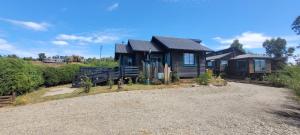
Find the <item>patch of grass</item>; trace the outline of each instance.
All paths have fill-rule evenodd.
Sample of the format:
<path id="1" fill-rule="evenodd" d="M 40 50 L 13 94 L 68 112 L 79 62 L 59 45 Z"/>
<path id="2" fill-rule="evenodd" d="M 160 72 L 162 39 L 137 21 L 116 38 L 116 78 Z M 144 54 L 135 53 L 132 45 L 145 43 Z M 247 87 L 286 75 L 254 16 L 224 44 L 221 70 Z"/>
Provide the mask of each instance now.
<path id="1" fill-rule="evenodd" d="M 44 97 L 44 94 L 49 91 L 53 89 L 65 88 L 66 87 L 71 87 L 71 85 L 63 85 L 59 86 L 46 88 L 44 87 L 36 91 L 20 96 L 17 97 L 15 103 L 14 101 L 14 105 L 23 105 L 37 103 L 54 100 L 56 100 L 68 98 L 83 96 L 99 94 L 103 93 L 120 92 L 117 85 L 113 85 L 111 90 L 109 86 L 102 86 L 92 87 L 89 93 L 84 92 L 84 88 L 79 88 L 72 92 L 73 93 L 59 94 L 61 95 L 48 96 Z M 191 84 L 188 84 L 184 83 L 186 84 L 182 84 L 156 85 L 148 85 L 140 84 L 124 85 L 124 89 L 121 91 L 126 91 L 145 90 L 164 89 L 169 88 L 174 88 L 191 87 Z"/>

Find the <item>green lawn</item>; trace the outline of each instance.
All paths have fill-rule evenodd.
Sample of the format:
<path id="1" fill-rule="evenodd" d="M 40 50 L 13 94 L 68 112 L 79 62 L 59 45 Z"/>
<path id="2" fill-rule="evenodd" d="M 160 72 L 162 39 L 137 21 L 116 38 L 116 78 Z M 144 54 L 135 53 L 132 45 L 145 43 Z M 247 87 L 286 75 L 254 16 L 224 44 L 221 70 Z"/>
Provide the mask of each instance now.
<path id="1" fill-rule="evenodd" d="M 98 94 L 103 93 L 117 92 L 124 91 L 144 90 L 162 89 L 167 88 L 187 87 L 191 87 L 191 83 L 181 83 L 183 84 L 179 84 L 159 85 L 146 85 L 140 84 L 124 85 L 123 90 L 118 90 L 116 85 L 115 84 L 111 90 L 108 86 L 102 86 L 92 87 L 89 93 L 85 93 L 81 87 L 77 89 L 71 93 L 64 94 L 51 96 L 44 97 L 43 95 L 47 92 L 52 89 L 63 88 L 63 87 L 68 88 L 72 86 L 70 84 L 47 88 L 43 87 L 33 92 L 20 96 L 17 97 L 15 102 L 14 105 L 21 105 L 30 104 L 48 101 L 53 100 L 57 100 L 62 99 L 75 97 L 82 96 Z"/>

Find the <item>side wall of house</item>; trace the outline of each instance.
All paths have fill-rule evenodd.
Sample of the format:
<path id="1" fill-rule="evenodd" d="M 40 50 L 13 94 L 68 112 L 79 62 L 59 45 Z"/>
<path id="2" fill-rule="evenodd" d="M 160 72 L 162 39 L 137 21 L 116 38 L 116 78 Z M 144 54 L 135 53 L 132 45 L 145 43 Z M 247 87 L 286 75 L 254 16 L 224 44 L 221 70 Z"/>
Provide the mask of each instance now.
<path id="1" fill-rule="evenodd" d="M 204 53 L 194 52 L 185 52 L 188 53 L 193 53 L 195 57 L 195 65 L 191 66 L 188 66 L 184 65 L 184 53 L 182 50 L 181 52 L 177 51 L 173 51 L 169 54 L 171 54 L 171 69 L 172 71 L 176 71 L 178 73 L 179 77 L 184 78 L 191 78 L 196 77 L 200 74 L 205 72 L 206 65 L 205 64 L 205 57 Z"/>

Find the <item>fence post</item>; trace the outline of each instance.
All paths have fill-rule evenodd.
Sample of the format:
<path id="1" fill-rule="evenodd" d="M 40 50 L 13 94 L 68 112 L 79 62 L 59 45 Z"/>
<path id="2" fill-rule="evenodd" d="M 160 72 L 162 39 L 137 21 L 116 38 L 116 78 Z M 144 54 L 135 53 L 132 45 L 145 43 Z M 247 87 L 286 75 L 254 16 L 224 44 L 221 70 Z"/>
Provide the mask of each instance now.
<path id="1" fill-rule="evenodd" d="M 16 92 L 12 92 L 12 101 L 15 101 L 16 97 Z"/>

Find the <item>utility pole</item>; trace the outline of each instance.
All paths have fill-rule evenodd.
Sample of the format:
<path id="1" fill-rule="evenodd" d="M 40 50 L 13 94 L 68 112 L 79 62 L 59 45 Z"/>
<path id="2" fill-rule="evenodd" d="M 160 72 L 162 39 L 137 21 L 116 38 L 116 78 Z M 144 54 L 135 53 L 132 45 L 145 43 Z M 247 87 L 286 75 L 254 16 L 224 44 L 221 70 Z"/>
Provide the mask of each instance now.
<path id="1" fill-rule="evenodd" d="M 100 45 L 100 58 L 99 59 L 101 60 L 102 49 L 103 47 L 104 46 Z"/>

